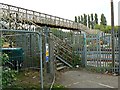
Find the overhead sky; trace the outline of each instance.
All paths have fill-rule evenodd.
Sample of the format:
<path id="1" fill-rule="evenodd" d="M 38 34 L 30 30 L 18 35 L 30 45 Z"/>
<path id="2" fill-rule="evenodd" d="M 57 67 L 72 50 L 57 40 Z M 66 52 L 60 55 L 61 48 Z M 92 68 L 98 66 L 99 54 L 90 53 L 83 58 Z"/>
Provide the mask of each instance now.
<path id="1" fill-rule="evenodd" d="M 22 7 L 24 8 L 33 10 L 48 14 L 61 17 L 64 18 L 72 20 L 74 20 L 75 15 L 76 16 L 79 16 L 85 13 L 86 14 L 97 13 L 100 19 L 100 15 L 103 13 L 104 13 L 107 19 L 109 26 L 111 23 L 111 12 L 110 1 L 112 0 L 0 0 L 1 3 L 3 3 L 17 6 Z M 115 16 L 114 14 L 115 20 L 115 25 L 118 25 L 118 3 L 120 0 L 113 0 L 114 2 L 114 8 Z"/>

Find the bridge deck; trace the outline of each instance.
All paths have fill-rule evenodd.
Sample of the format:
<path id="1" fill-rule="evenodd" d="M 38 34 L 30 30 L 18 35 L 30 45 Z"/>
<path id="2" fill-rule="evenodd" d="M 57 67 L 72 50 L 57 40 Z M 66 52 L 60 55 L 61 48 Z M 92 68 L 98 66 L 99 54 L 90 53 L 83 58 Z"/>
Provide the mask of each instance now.
<path id="1" fill-rule="evenodd" d="M 14 6 L 1 3 L 0 4 L 0 17 L 2 20 L 5 19 L 10 20 L 10 22 L 15 22 L 19 23 L 17 22 L 31 23 L 31 22 L 41 26 L 45 26 L 57 28 L 67 29 L 74 30 L 79 30 L 84 31 L 90 29 L 88 28 L 84 25 L 79 23 L 77 23 L 73 21 L 66 19 L 55 16 L 50 15 L 43 13 L 38 12 L 31 10 L 26 9 L 19 7 Z"/>

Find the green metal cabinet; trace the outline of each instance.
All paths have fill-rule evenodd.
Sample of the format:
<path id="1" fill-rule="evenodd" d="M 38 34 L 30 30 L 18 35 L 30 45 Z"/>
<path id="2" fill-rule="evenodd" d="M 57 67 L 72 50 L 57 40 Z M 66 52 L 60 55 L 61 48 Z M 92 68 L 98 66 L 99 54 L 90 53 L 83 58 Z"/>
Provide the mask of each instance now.
<path id="1" fill-rule="evenodd" d="M 9 59 L 9 63 L 10 61 L 14 66 L 14 68 L 17 68 L 17 63 L 19 68 L 20 68 L 23 62 L 24 56 L 24 52 L 22 48 L 1 48 L 2 54 L 4 54 L 4 53 L 8 55 Z"/>

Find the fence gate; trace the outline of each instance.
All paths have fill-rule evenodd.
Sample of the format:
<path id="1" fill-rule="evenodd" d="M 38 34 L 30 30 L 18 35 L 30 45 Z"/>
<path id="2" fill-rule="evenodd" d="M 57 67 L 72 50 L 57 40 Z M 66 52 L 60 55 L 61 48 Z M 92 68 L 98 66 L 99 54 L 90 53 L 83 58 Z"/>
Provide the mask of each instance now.
<path id="1" fill-rule="evenodd" d="M 24 54 L 23 54 L 22 58 L 24 59 L 22 63 L 22 66 L 20 67 L 25 68 L 35 67 L 33 68 L 37 67 L 36 68 L 40 67 L 39 63 L 40 64 L 39 60 L 40 56 L 39 53 L 39 49 L 38 44 L 39 46 L 38 39 L 38 35 L 35 33 L 31 33 L 27 32 L 29 33 L 24 33 L 23 31 L 23 34 L 21 30 L 21 32 L 7 32 L 3 31 L 2 34 L 3 32 L 2 38 L 3 36 L 4 42 L 3 48 L 20 48 L 22 49 Z M 17 56 L 17 53 L 16 54 Z M 19 56 L 19 53 L 18 54 Z M 17 57 L 16 58 L 17 60 Z"/>
<path id="2" fill-rule="evenodd" d="M 106 71 L 111 73 L 116 72 L 114 73 L 118 73 L 118 65 L 119 67 L 118 62 L 118 37 L 117 33 L 115 33 L 114 38 L 114 45 L 115 49 L 114 53 L 115 57 L 115 61 L 113 62 L 112 57 L 113 53 L 112 55 L 112 44 L 113 46 L 112 42 L 111 38 L 112 38 L 110 33 L 104 33 L 103 32 L 96 34 L 92 34 L 86 35 L 86 45 L 85 43 L 86 47 L 86 65 L 92 68 L 93 70 L 93 67 L 95 71 L 100 72 L 106 72 Z M 114 63 L 114 67 L 113 68 L 113 63 Z"/>
<path id="3" fill-rule="evenodd" d="M 86 57 L 87 61 L 86 64 L 87 62 L 87 66 L 101 67 L 101 62 L 100 55 L 101 57 L 101 53 L 100 49 L 101 51 L 100 46 L 100 42 L 99 35 L 89 34 L 90 35 L 86 35 L 86 49 L 87 53 L 86 51 L 87 59 Z"/>

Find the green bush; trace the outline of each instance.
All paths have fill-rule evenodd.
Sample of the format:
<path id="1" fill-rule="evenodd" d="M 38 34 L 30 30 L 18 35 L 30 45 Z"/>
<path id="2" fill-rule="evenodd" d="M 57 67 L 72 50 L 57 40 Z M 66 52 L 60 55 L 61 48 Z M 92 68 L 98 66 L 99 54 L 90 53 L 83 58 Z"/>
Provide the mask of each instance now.
<path id="1" fill-rule="evenodd" d="M 79 55 L 73 54 L 73 62 L 72 62 L 74 67 L 76 67 L 76 65 L 77 65 L 81 66 L 82 64 L 81 59 Z"/>
<path id="2" fill-rule="evenodd" d="M 9 60 L 9 58 L 7 54 L 3 54 L 1 57 L 3 69 L 2 67 L 2 87 L 4 88 L 13 84 L 12 83 L 15 79 L 16 81 L 16 71 L 14 70 L 10 70 L 12 69 L 6 66 L 5 67 L 5 62 L 6 64 Z"/>

